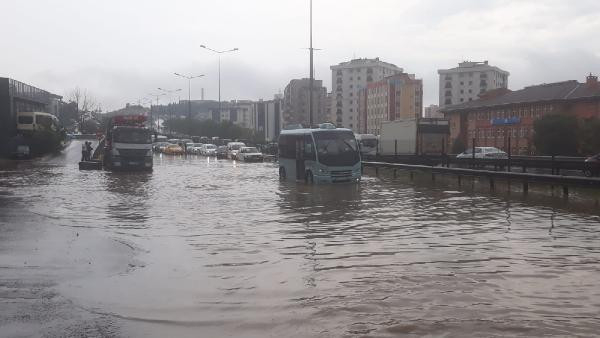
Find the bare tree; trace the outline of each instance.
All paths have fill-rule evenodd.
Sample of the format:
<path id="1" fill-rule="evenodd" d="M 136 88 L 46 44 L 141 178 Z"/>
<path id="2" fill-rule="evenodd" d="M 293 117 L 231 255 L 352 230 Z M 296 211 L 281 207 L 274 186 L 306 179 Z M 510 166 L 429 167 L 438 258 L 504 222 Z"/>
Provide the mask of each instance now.
<path id="1" fill-rule="evenodd" d="M 82 90 L 80 87 L 76 87 L 67 95 L 70 102 L 74 102 L 76 104 L 79 123 L 80 125 L 80 131 L 84 124 L 85 120 L 91 118 L 91 113 L 98 108 L 98 104 L 94 96 L 85 89 Z"/>

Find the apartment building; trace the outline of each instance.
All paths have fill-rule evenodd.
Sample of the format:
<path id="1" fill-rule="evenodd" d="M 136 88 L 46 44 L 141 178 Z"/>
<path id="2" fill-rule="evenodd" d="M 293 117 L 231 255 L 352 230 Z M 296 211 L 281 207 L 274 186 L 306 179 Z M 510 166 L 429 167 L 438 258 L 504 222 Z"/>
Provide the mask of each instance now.
<path id="1" fill-rule="evenodd" d="M 308 126 L 310 120 L 309 116 L 310 86 L 308 77 L 301 79 L 294 79 L 285 87 L 284 94 L 283 122 L 284 126 L 292 124 L 302 124 Z M 322 80 L 313 80 L 313 123 L 321 123 L 327 120 L 325 116 L 323 103 L 324 99 L 327 95 L 327 90 L 322 84 Z"/>
<path id="2" fill-rule="evenodd" d="M 437 70 L 440 77 L 439 84 L 439 106 L 442 108 L 451 105 L 477 100 L 480 94 L 493 90 L 503 88 L 508 88 L 508 78 L 510 73 L 494 66 L 489 65 L 488 61 L 478 62 L 465 61 L 460 63 L 456 68 Z"/>
<path id="3" fill-rule="evenodd" d="M 386 77 L 402 73 L 403 69 L 393 64 L 381 61 L 379 58 L 370 59 L 366 58 L 360 58 L 329 67 L 332 71 L 332 115 L 330 120 L 340 127 L 350 128 L 356 132 L 359 130 L 359 91 L 367 87 L 367 84 L 379 81 Z"/>
<path id="4" fill-rule="evenodd" d="M 420 118 L 422 114 L 423 90 L 423 83 L 421 79 L 416 79 L 414 74 L 399 73 L 385 78 L 379 81 L 369 83 L 365 89 L 359 91 L 358 98 L 358 132 L 379 135 L 382 121 L 383 122 L 406 118 Z"/>

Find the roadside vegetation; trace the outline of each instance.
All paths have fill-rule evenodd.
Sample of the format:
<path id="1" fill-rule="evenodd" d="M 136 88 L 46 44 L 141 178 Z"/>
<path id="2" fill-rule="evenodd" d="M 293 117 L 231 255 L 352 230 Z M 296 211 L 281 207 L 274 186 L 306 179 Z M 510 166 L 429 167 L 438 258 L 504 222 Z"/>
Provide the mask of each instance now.
<path id="1" fill-rule="evenodd" d="M 534 122 L 534 141 L 538 154 L 543 155 L 586 156 L 600 153 L 600 119 L 594 118 L 579 120 L 574 116 L 565 114 L 556 113 L 547 115 Z"/>

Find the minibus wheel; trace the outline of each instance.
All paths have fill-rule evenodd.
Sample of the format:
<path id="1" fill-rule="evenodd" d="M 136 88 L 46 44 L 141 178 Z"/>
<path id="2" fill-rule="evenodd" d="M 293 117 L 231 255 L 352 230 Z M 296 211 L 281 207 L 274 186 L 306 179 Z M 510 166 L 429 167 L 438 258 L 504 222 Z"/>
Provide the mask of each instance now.
<path id="1" fill-rule="evenodd" d="M 314 179 L 313 175 L 311 171 L 307 171 L 305 177 L 305 179 L 306 183 L 311 184 L 313 184 L 314 183 Z"/>
<path id="2" fill-rule="evenodd" d="M 286 172 L 284 167 L 280 167 L 279 170 L 279 175 L 280 179 L 285 179 L 286 177 Z"/>

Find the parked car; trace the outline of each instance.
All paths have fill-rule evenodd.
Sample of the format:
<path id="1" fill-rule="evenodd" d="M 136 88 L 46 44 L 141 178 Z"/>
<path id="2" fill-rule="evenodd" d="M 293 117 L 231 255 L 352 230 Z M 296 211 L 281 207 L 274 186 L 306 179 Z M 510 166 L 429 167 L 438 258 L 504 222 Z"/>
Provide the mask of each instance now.
<path id="1" fill-rule="evenodd" d="M 194 153 L 195 143 L 189 142 L 182 146 L 187 154 L 192 154 Z"/>
<path id="2" fill-rule="evenodd" d="M 596 176 L 600 176 L 600 154 L 596 154 L 596 155 L 589 157 L 585 160 L 585 167 L 584 172 L 585 176 L 589 177 Z"/>
<path id="3" fill-rule="evenodd" d="M 216 150 L 216 155 L 217 159 L 226 159 L 228 155 L 228 150 L 227 146 L 218 146 Z"/>
<path id="4" fill-rule="evenodd" d="M 508 158 L 507 153 L 497 148 L 493 147 L 475 147 L 475 159 L 504 159 Z M 457 155 L 457 158 L 473 158 L 473 151 L 471 147 L 462 153 Z"/>
<path id="5" fill-rule="evenodd" d="M 216 154 L 217 146 L 213 144 L 204 144 L 201 149 L 201 155 L 206 156 L 215 156 Z"/>
<path id="6" fill-rule="evenodd" d="M 242 147 L 245 147 L 245 144 L 241 142 L 230 142 L 227 144 L 228 152 L 228 158 L 234 160 L 238 159 L 237 158 L 237 154 Z"/>
<path id="7" fill-rule="evenodd" d="M 263 160 L 263 154 L 255 147 L 241 147 L 238 153 L 237 154 L 237 158 L 239 161 L 250 162 L 262 162 Z"/>
<path id="8" fill-rule="evenodd" d="M 170 155 L 183 155 L 184 153 L 184 151 L 182 147 L 176 144 L 169 144 L 169 145 L 165 147 L 164 153 Z"/>
<path id="9" fill-rule="evenodd" d="M 170 144 L 171 143 L 165 142 L 155 142 L 153 145 L 153 150 L 156 152 L 162 152 L 166 146 Z"/>
<path id="10" fill-rule="evenodd" d="M 199 154 L 199 151 L 202 144 L 198 143 L 187 143 L 185 149 L 188 154 Z"/>

